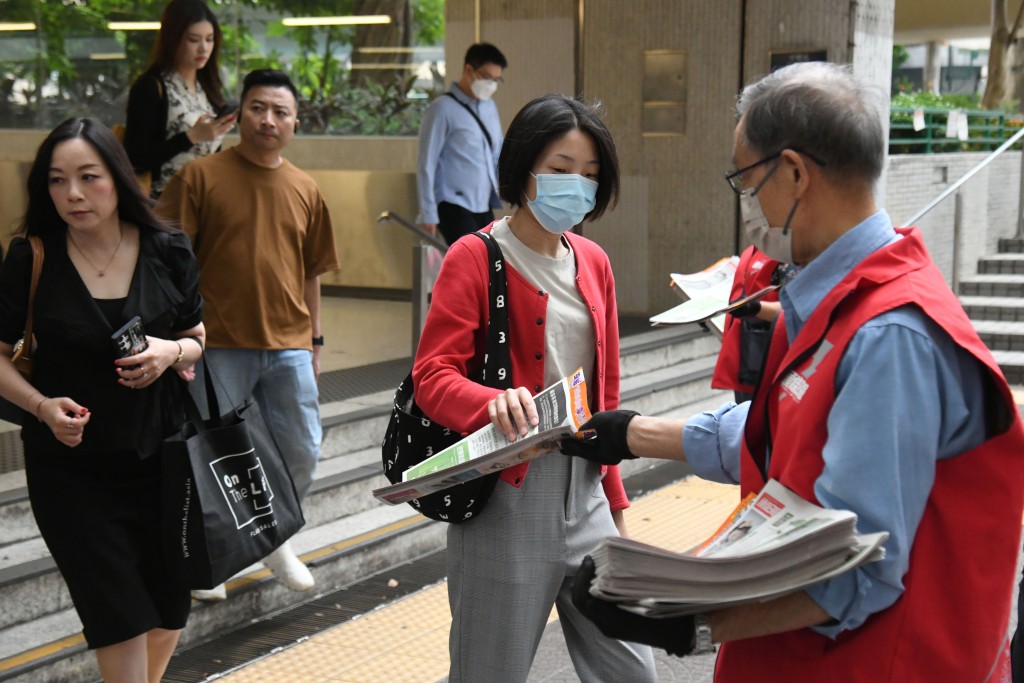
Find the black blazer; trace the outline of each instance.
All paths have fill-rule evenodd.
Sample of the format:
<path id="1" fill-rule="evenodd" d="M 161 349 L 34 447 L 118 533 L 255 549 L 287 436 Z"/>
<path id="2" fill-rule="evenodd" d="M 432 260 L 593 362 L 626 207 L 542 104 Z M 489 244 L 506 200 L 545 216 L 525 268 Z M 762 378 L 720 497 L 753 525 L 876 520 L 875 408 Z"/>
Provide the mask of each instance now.
<path id="1" fill-rule="evenodd" d="M 119 386 L 113 362 L 116 356 L 111 334 L 117 329 L 103 315 L 68 257 L 64 229 L 44 236 L 44 262 L 34 302 L 34 330 L 38 345 L 34 358 L 32 384 L 46 396 L 69 396 L 93 413 L 82 442 L 73 452 L 79 454 L 132 450 L 145 457 L 159 450 L 160 442 L 179 428 L 185 418 L 180 397 L 185 385 L 172 369 L 165 372 L 157 382 L 141 391 Z M 198 290 L 199 269 L 185 234 L 140 230 L 140 254 L 118 326 L 138 314 L 148 335 L 167 339 L 198 324 L 202 316 L 202 300 Z M 31 245 L 24 238 L 14 238 L 0 273 L 0 340 L 12 345 L 23 333 L 32 263 Z M 24 419 L 22 435 L 26 449 L 55 453 L 71 451 L 54 438 L 49 428 L 29 415 Z"/>

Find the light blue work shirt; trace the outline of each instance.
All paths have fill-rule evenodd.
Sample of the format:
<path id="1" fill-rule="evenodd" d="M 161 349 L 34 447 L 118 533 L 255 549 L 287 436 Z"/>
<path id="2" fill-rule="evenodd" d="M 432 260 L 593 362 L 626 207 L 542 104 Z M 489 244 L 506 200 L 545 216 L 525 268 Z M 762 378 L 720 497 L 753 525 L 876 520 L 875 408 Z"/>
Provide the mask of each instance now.
<path id="1" fill-rule="evenodd" d="M 448 95 L 438 96 L 425 111 L 419 134 L 417 185 L 419 212 L 416 222 L 422 224 L 438 224 L 438 203 L 446 202 L 458 205 L 474 213 L 480 213 L 502 206 L 497 190 L 497 163 L 503 138 L 498 110 L 493 100 L 477 100 L 467 94 L 454 82 L 448 90 L 458 102 Z M 490 135 L 490 145 L 479 124 L 461 104 L 471 107 Z"/>
<path id="2" fill-rule="evenodd" d="M 906 305 L 874 317 L 854 334 L 839 364 L 835 380 L 835 400 L 827 421 L 828 438 L 823 450 L 824 469 L 814 485 L 815 496 L 825 508 L 853 510 L 858 516 L 858 530 L 863 533 L 885 530 L 890 534 L 885 546 L 886 558 L 807 589 L 808 594 L 836 623 L 813 629 L 831 638 L 862 624 L 870 615 L 891 606 L 901 594 L 914 537 L 935 479 L 936 461 L 966 452 L 985 440 L 983 366 L 914 305 Z M 900 238 L 886 213 L 881 210 L 840 237 L 787 284 L 779 294 L 790 344 L 825 295 L 870 253 Z M 698 476 L 720 482 L 740 482 L 740 448 L 749 402 L 738 405 L 729 402 L 716 411 L 693 416 L 684 428 L 683 443 L 687 459 Z"/>

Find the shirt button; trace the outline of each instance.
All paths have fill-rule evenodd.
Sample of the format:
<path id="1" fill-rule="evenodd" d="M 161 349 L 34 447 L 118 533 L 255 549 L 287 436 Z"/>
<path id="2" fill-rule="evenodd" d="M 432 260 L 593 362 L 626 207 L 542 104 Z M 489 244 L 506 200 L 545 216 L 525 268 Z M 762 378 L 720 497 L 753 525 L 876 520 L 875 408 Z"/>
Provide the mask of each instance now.
<path id="1" fill-rule="evenodd" d="M 543 296 L 544 295 L 544 291 L 542 290 L 538 290 L 538 294 L 539 296 Z"/>
<path id="2" fill-rule="evenodd" d="M 543 318 L 537 318 L 536 323 L 538 326 L 543 325 L 544 321 L 543 322 Z"/>
<path id="3" fill-rule="evenodd" d="M 602 346 L 602 342 L 600 341 L 598 341 L 597 344 L 598 347 L 601 347 Z"/>
<path id="4" fill-rule="evenodd" d="M 538 351 L 535 355 L 535 357 L 537 360 L 541 360 L 542 358 L 542 354 L 539 352 Z"/>
<path id="5" fill-rule="evenodd" d="M 596 307 L 594 306 L 591 307 L 592 312 L 596 311 Z"/>
<path id="6" fill-rule="evenodd" d="M 521 484 L 522 479 L 517 477 L 514 481 L 515 484 L 517 485 Z"/>
<path id="7" fill-rule="evenodd" d="M 536 385 L 535 388 L 535 393 L 539 393 L 542 389 L 543 388 L 539 385 Z"/>

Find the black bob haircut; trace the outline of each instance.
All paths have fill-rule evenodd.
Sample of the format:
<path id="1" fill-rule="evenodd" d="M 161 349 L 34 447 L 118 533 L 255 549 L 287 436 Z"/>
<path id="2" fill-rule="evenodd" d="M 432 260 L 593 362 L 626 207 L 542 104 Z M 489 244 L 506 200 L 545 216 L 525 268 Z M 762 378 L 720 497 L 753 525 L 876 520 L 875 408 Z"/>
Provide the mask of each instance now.
<path id="1" fill-rule="evenodd" d="M 532 100 L 518 112 L 506 132 L 498 163 L 499 196 L 514 208 L 526 203 L 526 190 L 530 175 L 537 160 L 550 143 L 563 137 L 571 130 L 578 129 L 588 135 L 595 144 L 600 166 L 597 179 L 596 206 L 584 219 L 593 220 L 601 216 L 609 206 L 614 207 L 617 200 L 619 181 L 618 159 L 612 135 L 599 116 L 601 109 L 599 103 L 587 104 L 562 94 L 551 94 Z"/>
<path id="2" fill-rule="evenodd" d="M 507 67 L 507 60 L 501 51 L 496 47 L 489 43 L 477 43 L 470 46 L 465 55 L 464 64 L 469 64 L 475 69 L 480 68 L 483 64 L 492 63 L 497 65 L 504 69 Z"/>
<path id="3" fill-rule="evenodd" d="M 140 230 L 171 231 L 170 227 L 154 213 L 152 201 L 143 194 L 123 146 L 106 125 L 92 118 L 69 118 L 54 128 L 40 145 L 29 171 L 27 182 L 27 209 L 16 234 L 27 236 L 50 234 L 66 230 L 66 224 L 54 204 L 49 192 L 49 175 L 55 148 L 62 143 L 81 138 L 94 149 L 111 175 L 117 194 L 117 214 L 122 221 L 136 225 Z"/>
<path id="4" fill-rule="evenodd" d="M 243 87 L 241 95 L 241 102 L 245 101 L 246 94 L 252 89 L 256 87 L 283 87 L 290 91 L 294 98 L 297 106 L 299 101 L 299 97 L 298 92 L 292 80 L 285 72 L 272 69 L 257 69 L 246 75 L 243 81 Z"/>

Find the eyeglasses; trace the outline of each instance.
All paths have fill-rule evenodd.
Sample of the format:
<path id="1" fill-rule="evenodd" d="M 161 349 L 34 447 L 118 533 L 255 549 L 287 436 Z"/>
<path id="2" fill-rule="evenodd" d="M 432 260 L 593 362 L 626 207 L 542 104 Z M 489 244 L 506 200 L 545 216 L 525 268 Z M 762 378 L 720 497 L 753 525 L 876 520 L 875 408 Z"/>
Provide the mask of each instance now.
<path id="1" fill-rule="evenodd" d="M 742 176 L 751 170 L 757 167 L 775 160 L 781 157 L 782 151 L 788 148 L 783 149 L 741 169 L 734 171 L 725 173 L 725 179 L 731 188 L 737 195 L 741 195 L 744 190 L 742 183 Z M 826 166 L 825 162 L 808 153 L 796 148 L 788 147 L 793 151 L 806 156 L 819 166 Z M 775 169 L 773 169 L 762 180 L 754 190 L 754 195 L 767 180 Z"/>
<path id="2" fill-rule="evenodd" d="M 492 78 L 485 73 L 481 73 L 479 69 L 474 69 L 474 73 L 478 74 L 482 80 L 492 81 L 500 85 L 505 83 L 503 77 L 499 76 L 495 78 Z"/>

